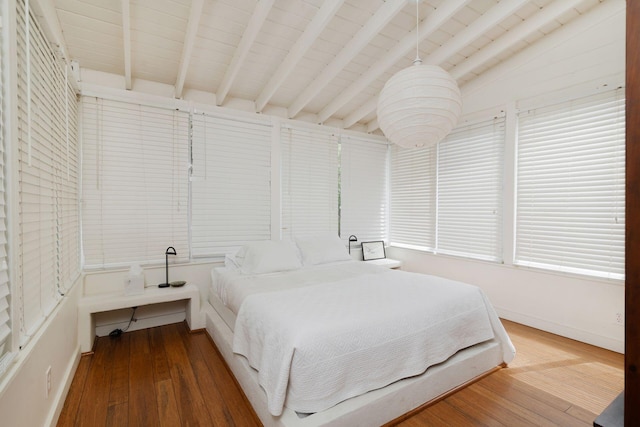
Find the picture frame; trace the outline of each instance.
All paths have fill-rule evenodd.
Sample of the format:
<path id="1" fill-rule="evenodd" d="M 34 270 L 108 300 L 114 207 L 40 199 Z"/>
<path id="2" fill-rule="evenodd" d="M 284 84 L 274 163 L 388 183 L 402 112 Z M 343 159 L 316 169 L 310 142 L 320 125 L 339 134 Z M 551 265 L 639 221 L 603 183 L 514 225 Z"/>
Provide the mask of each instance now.
<path id="1" fill-rule="evenodd" d="M 366 261 L 371 260 L 382 259 L 386 258 L 386 255 L 384 245 L 384 241 L 371 241 L 369 242 L 362 242 L 362 248 L 363 260 Z"/>

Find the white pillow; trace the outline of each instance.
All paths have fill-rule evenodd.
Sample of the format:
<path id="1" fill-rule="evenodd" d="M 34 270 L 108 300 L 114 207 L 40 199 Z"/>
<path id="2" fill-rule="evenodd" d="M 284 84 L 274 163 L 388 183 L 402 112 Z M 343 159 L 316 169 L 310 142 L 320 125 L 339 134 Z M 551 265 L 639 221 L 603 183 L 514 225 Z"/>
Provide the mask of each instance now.
<path id="1" fill-rule="evenodd" d="M 282 240 L 284 241 L 266 241 L 254 242 L 241 248 L 235 256 L 235 262 L 244 274 L 256 274 L 291 270 L 299 268 L 302 266 L 296 246 L 290 241 Z"/>
<path id="2" fill-rule="evenodd" d="M 328 236 L 320 236 L 304 238 L 296 238 L 296 243 L 301 253 L 303 265 L 314 265 L 337 261 L 352 260 L 351 256 L 348 252 L 346 247 L 338 236 Z"/>
<path id="3" fill-rule="evenodd" d="M 234 271 L 238 269 L 238 265 L 236 261 L 236 255 L 229 254 L 225 254 L 225 259 L 224 261 L 225 267 L 229 269 Z"/>

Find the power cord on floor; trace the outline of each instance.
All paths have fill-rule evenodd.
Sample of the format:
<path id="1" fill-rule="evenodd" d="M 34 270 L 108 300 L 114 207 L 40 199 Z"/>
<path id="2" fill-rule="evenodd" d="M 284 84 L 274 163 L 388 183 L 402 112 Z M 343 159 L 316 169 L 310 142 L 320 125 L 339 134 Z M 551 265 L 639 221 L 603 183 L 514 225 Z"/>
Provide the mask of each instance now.
<path id="1" fill-rule="evenodd" d="M 133 311 L 127 327 L 123 329 L 115 329 L 109 333 L 110 338 L 111 337 L 118 337 L 128 330 L 131 325 L 132 322 L 137 321 L 137 319 L 134 319 L 135 314 L 138 307 L 136 306 L 132 307 Z"/>

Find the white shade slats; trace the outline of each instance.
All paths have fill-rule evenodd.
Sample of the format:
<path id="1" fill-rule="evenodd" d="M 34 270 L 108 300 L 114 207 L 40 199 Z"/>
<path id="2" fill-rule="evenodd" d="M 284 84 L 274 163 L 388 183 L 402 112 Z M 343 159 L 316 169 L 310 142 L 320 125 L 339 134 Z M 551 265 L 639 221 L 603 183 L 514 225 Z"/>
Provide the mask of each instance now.
<path id="1" fill-rule="evenodd" d="M 340 234 L 346 245 L 349 235 L 356 235 L 359 241 L 387 241 L 388 203 L 387 193 L 388 189 L 388 153 L 389 149 L 387 144 L 343 135 L 341 138 L 340 161 L 341 166 L 340 171 Z"/>
<path id="2" fill-rule="evenodd" d="M 502 203 L 504 135 L 504 118 L 500 117 L 488 121 L 457 127 L 442 141 L 432 148 L 418 149 L 404 149 L 393 147 L 391 160 L 390 227 L 390 239 L 393 245 L 434 252 L 501 262 L 502 256 Z"/>
<path id="3" fill-rule="evenodd" d="M 437 252 L 495 261 L 502 261 L 502 204 L 504 133 L 504 117 L 465 126 L 459 126 L 438 145 L 438 187 Z"/>
<path id="4" fill-rule="evenodd" d="M 8 273 L 7 242 L 7 232 L 6 193 L 6 178 L 7 170 L 5 166 L 6 150 L 4 131 L 5 126 L 4 101 L 5 96 L 4 61 L 4 55 L 0 55 L 0 128 L 3 128 L 0 132 L 0 376 L 5 371 L 8 364 L 15 354 L 11 346 L 12 332 L 12 328 L 9 303 L 11 296 Z"/>
<path id="5" fill-rule="evenodd" d="M 231 119 L 200 114 L 194 114 L 192 120 L 192 136 L 191 149 L 193 165 L 191 179 L 192 213 L 191 248 L 193 257 L 213 257 L 235 252 L 240 246 L 251 241 L 268 240 L 271 236 L 271 138 L 272 126 L 264 122 L 255 122 Z"/>
<path id="6" fill-rule="evenodd" d="M 436 195 L 436 185 L 437 151 L 436 146 L 418 149 L 405 149 L 394 145 L 391 149 L 390 176 L 390 214 L 389 237 L 390 243 L 398 246 L 432 251 L 435 247 Z"/>
<path id="7" fill-rule="evenodd" d="M 621 89 L 555 105 L 519 113 L 518 151 L 517 160 L 518 169 L 516 231 L 516 264 L 619 279 L 624 278 L 624 251 L 625 173 L 624 102 L 623 93 Z"/>
<path id="8" fill-rule="evenodd" d="M 65 75 L 65 64 L 47 40 L 32 13 L 27 21 L 24 1 L 17 1 L 17 117 L 18 139 L 17 143 L 18 207 L 18 238 L 19 246 L 15 252 L 20 269 L 13 276 L 18 294 L 12 300 L 12 309 L 18 311 L 19 324 L 12 328 L 13 332 L 20 330 L 19 343 L 24 345 L 37 330 L 80 274 L 79 217 L 78 205 L 79 201 L 77 99 Z"/>
<path id="9" fill-rule="evenodd" d="M 338 136 L 323 128 L 316 130 L 284 127 L 281 131 L 282 151 L 282 236 L 288 238 L 327 234 L 338 235 L 338 195 L 339 187 L 338 154 Z"/>
<path id="10" fill-rule="evenodd" d="M 189 114 L 184 112 L 87 97 L 83 97 L 83 160 L 94 166 L 83 168 L 83 239 L 85 267 L 89 268 L 131 265 L 135 263 L 148 264 L 165 262 L 165 249 L 172 245 L 178 254 L 171 261 L 187 260 L 189 256 L 188 235 L 188 148 Z"/>

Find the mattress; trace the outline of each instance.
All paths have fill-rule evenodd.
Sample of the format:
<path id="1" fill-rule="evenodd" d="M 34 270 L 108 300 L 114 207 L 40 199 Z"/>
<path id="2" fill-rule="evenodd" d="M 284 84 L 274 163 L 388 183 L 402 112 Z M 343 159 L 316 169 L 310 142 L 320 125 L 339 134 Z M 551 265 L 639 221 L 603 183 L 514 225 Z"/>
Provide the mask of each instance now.
<path id="1" fill-rule="evenodd" d="M 515 351 L 495 312 L 480 288 L 436 277 L 387 269 L 360 262 L 342 262 L 284 272 L 255 275 L 243 275 L 236 271 L 222 268 L 215 271 L 213 289 L 231 313 L 238 315 L 234 323 L 232 314 L 225 321 L 234 328 L 233 351 L 247 358 L 250 365 L 257 370 L 259 383 L 266 393 L 269 413 L 278 416 L 285 406 L 298 412 L 307 413 L 322 411 L 346 399 L 390 384 L 400 379 L 421 374 L 430 366 L 443 362 L 460 350 L 493 339 L 501 343 L 504 363 L 511 361 Z"/>

